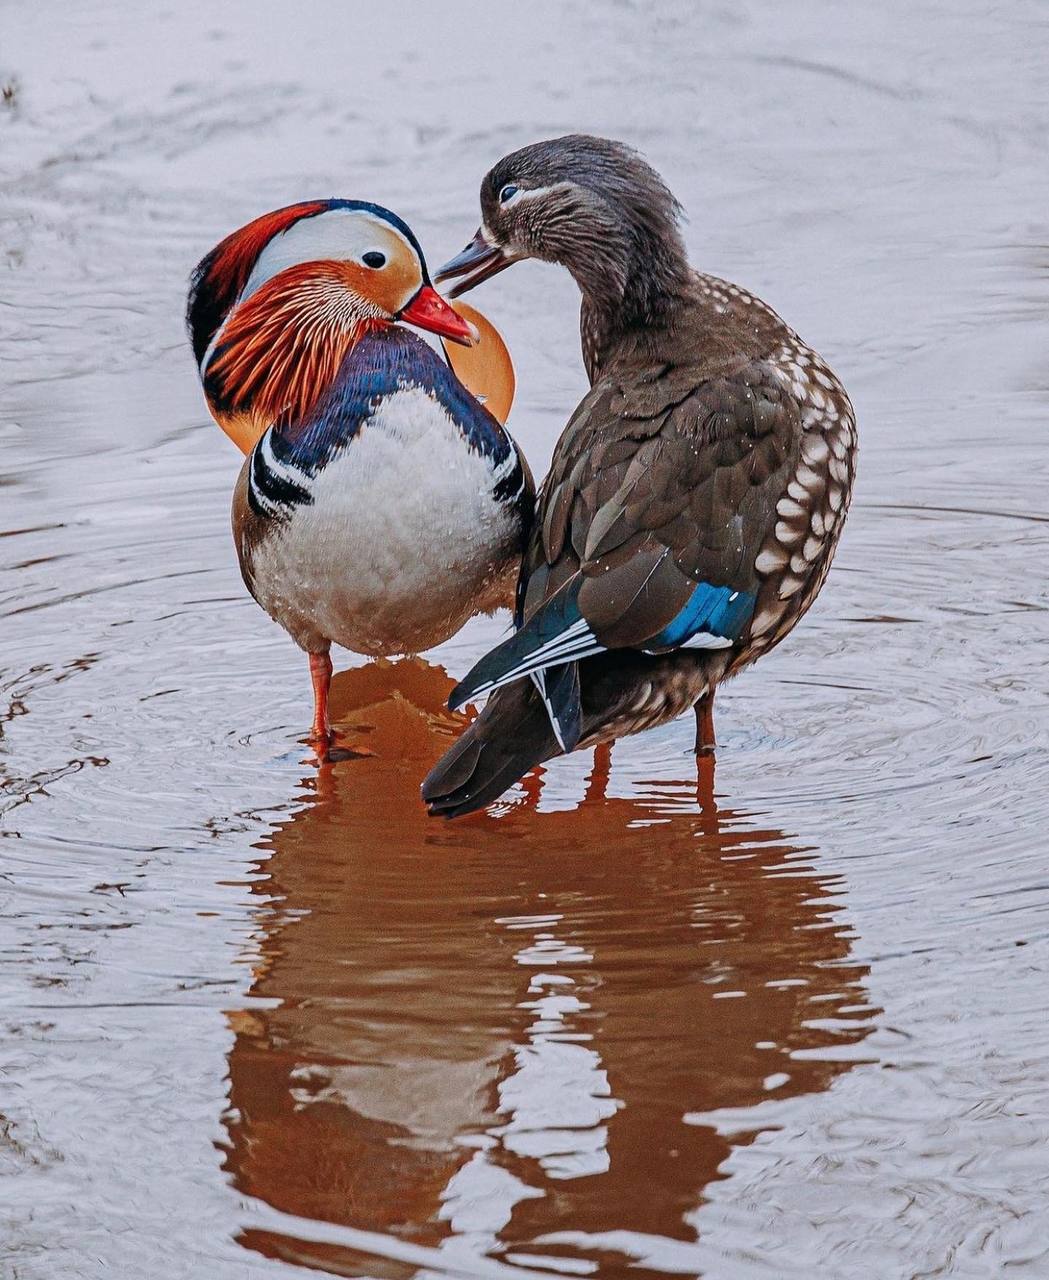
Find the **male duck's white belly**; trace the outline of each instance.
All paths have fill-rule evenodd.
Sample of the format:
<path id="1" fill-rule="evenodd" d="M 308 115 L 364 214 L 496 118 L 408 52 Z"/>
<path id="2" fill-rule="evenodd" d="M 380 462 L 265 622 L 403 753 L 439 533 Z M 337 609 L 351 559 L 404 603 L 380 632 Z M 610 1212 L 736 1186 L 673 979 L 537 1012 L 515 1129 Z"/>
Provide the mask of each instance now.
<path id="1" fill-rule="evenodd" d="M 250 553 L 250 581 L 258 603 L 307 650 L 319 650 L 331 642 L 361 653 L 380 655 L 418 652 L 446 640 L 471 616 L 510 602 L 519 557 L 521 528 L 513 506 L 497 501 L 493 493 L 503 470 L 512 470 L 517 460 L 513 451 L 502 465 L 471 449 L 437 398 L 421 388 L 411 386 L 385 398 L 356 436 L 311 478 L 295 471 L 293 482 L 308 491 L 313 502 L 294 505 L 283 519 L 266 521 L 268 527 Z"/>

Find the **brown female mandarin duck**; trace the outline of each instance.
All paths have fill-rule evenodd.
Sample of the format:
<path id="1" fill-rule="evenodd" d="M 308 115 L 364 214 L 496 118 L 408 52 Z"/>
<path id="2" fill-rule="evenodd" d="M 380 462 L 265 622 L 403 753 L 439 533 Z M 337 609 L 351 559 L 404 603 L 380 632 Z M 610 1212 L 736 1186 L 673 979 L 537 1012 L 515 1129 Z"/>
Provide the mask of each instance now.
<path id="1" fill-rule="evenodd" d="M 532 257 L 565 265 L 581 288 L 581 351 L 592 386 L 559 438 L 518 583 L 515 634 L 480 660 L 452 694 L 452 707 L 491 692 L 484 711 L 428 775 L 422 790 L 432 812 L 452 817 L 482 807 L 541 760 L 662 724 L 694 706 L 697 717 L 697 752 L 714 747 L 712 705 L 715 688 L 782 640 L 810 607 L 826 577 L 846 517 L 854 476 L 857 431 L 849 397 L 832 371 L 767 305 L 737 286 L 691 269 L 679 230 L 680 207 L 657 173 L 632 149 L 610 140 L 574 135 L 522 148 L 498 162 L 481 184 L 482 225 L 471 244 L 438 273 L 438 279 L 461 278 L 460 293 L 522 258 Z"/>
<path id="2" fill-rule="evenodd" d="M 471 615 L 509 603 L 535 501 L 530 472 L 512 439 L 430 346 L 398 325 L 401 320 L 460 342 L 472 341 L 472 328 L 433 290 L 419 243 L 405 223 L 388 210 L 367 202 L 331 199 L 299 204 L 265 215 L 229 236 L 196 267 L 187 318 L 205 395 L 215 419 L 250 452 L 233 495 L 233 531 L 244 581 L 254 598 L 309 656 L 315 699 L 312 739 L 325 746 L 330 738 L 327 705 L 333 643 L 369 655 L 415 653 L 448 639 Z"/>

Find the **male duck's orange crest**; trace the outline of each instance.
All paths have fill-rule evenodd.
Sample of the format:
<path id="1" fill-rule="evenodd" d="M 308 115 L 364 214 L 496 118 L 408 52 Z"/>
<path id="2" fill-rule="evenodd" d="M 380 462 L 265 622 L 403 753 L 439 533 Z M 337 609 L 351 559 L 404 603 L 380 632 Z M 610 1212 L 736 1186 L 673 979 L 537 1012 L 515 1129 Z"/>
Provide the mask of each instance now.
<path id="1" fill-rule="evenodd" d="M 311 201 L 297 204 L 263 215 L 226 237 L 197 265 L 192 278 L 186 317 L 197 365 L 201 365 L 208 349 L 246 285 L 262 251 L 278 236 L 296 223 L 313 217 L 327 209 L 327 201 Z"/>
<path id="2" fill-rule="evenodd" d="M 319 214 L 327 208 L 326 201 L 310 201 L 296 204 L 262 215 L 224 239 L 212 253 L 208 273 L 208 283 L 215 294 L 231 303 L 242 291 L 261 252 L 275 237 L 303 218 Z"/>

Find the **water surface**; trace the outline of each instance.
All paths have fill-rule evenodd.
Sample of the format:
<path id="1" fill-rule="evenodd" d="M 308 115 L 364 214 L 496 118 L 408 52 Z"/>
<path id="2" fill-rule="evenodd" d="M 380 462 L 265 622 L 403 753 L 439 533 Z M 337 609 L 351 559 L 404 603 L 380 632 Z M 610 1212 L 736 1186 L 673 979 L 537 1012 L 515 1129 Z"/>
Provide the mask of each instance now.
<path id="1" fill-rule="evenodd" d="M 0 79 L 16 89 L 0 110 L 0 1103 L 0 1273 L 24 1280 L 83 1277 L 690 1275 L 719 1280 L 1049 1276 L 1049 992 L 1047 547 L 1049 21 L 1040 5 L 881 7 L 631 5 L 390 9 L 354 4 L 189 3 L 148 15 L 128 4 L 3 6 Z M 416 784 L 461 723 L 443 709 L 448 690 L 506 619 L 477 622 L 423 661 L 349 666 L 336 682 L 336 715 L 358 756 L 317 769 L 299 740 L 310 716 L 306 665 L 241 588 L 226 522 L 237 457 L 204 414 L 180 320 L 188 269 L 217 238 L 258 211 L 315 194 L 375 198 L 407 217 L 436 264 L 475 227 L 478 178 L 508 148 L 577 127 L 623 137 L 645 149 L 685 202 L 693 261 L 767 297 L 843 375 L 861 419 L 861 478 L 851 519 L 824 596 L 791 639 L 719 696 L 719 762 L 697 777 L 686 720 L 616 747 L 611 765 L 585 752 L 535 774 L 489 814 L 451 825 L 425 818 Z M 519 369 L 519 400 L 510 423 L 538 473 L 582 389 L 573 285 L 552 269 L 528 263 L 474 295 L 506 333 Z"/>

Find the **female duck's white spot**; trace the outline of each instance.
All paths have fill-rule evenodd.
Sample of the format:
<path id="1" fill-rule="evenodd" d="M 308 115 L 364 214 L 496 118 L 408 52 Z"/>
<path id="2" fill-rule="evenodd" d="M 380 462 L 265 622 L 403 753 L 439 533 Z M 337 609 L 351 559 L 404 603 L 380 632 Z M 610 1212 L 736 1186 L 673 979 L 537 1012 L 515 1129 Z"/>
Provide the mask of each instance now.
<path id="1" fill-rule="evenodd" d="M 629 709 L 635 713 L 639 713 L 645 710 L 652 693 L 652 683 L 645 681 L 641 683 L 636 696 Z"/>
<path id="2" fill-rule="evenodd" d="M 759 612 L 755 617 L 751 625 L 751 635 L 756 636 L 763 635 L 779 622 L 783 615 L 783 606 L 778 603 L 771 603 Z"/>
<path id="3" fill-rule="evenodd" d="M 699 632 L 679 646 L 680 649 L 691 650 L 706 650 L 726 648 L 731 647 L 733 641 L 728 638 L 705 632 Z"/>
<path id="4" fill-rule="evenodd" d="M 778 520 L 775 526 L 774 531 L 776 539 L 783 544 L 790 545 L 800 540 L 804 531 L 793 526 L 787 523 L 783 520 Z"/>
<path id="5" fill-rule="evenodd" d="M 830 474 L 832 478 L 840 483 L 844 483 L 847 476 L 847 468 L 845 462 L 836 457 L 830 459 L 829 468 Z"/>
<path id="6" fill-rule="evenodd" d="M 769 575 L 783 568 L 787 561 L 788 557 L 781 547 L 766 547 L 758 555 L 755 562 L 755 570 L 762 575 Z"/>
<path id="7" fill-rule="evenodd" d="M 804 460 L 812 466 L 826 461 L 829 453 L 829 447 L 825 438 L 821 435 L 814 432 L 809 432 L 803 437 L 801 449 Z"/>
<path id="8" fill-rule="evenodd" d="M 776 508 L 777 514 L 785 518 L 792 519 L 808 516 L 806 510 L 790 497 L 780 498 Z"/>

